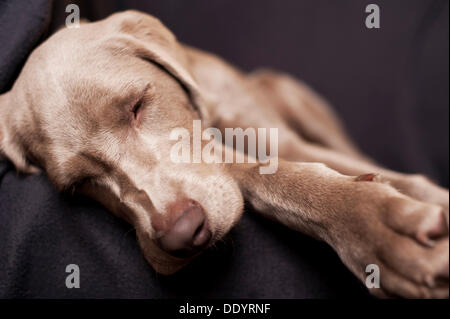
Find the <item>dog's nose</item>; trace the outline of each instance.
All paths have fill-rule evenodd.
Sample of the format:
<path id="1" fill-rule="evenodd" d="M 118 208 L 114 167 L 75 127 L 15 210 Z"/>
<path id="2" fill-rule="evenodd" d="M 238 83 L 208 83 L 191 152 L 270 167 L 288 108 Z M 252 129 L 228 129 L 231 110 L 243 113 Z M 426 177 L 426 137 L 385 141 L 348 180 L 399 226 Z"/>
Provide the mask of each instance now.
<path id="1" fill-rule="evenodd" d="M 192 255 L 199 251 L 209 243 L 211 236 L 211 232 L 208 227 L 206 215 L 200 205 L 195 203 L 190 205 L 184 209 L 180 216 L 159 240 L 159 246 L 165 251 L 174 256 L 181 257 L 187 257 Z"/>

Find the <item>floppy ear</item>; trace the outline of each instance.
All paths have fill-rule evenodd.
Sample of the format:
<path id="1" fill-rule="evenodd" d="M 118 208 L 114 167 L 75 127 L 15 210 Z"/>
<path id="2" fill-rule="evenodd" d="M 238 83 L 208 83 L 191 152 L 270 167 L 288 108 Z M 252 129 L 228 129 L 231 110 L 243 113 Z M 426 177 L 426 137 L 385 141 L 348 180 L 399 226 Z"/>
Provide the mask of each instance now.
<path id="1" fill-rule="evenodd" d="M 29 174 L 40 172 L 40 169 L 33 165 L 32 165 L 27 161 L 25 153 L 19 142 L 18 133 L 14 131 L 15 129 L 14 120 L 7 115 L 12 114 L 11 109 L 11 93 L 0 94 L 0 159 L 8 158 L 13 163 L 18 171 Z"/>
<path id="2" fill-rule="evenodd" d="M 124 41 L 127 49 L 133 50 L 133 54 L 139 57 L 156 63 L 161 66 L 174 77 L 179 80 L 188 91 L 193 102 L 197 108 L 203 120 L 207 123 L 211 120 L 211 109 L 209 105 L 214 103 L 213 98 L 208 93 L 201 90 L 190 72 L 188 63 L 188 58 L 181 44 L 179 44 L 175 37 L 158 19 L 146 14 L 135 11 L 128 11 L 112 15 L 109 19 L 117 19 L 117 24 L 119 33 L 126 36 L 119 38 L 119 41 Z"/>

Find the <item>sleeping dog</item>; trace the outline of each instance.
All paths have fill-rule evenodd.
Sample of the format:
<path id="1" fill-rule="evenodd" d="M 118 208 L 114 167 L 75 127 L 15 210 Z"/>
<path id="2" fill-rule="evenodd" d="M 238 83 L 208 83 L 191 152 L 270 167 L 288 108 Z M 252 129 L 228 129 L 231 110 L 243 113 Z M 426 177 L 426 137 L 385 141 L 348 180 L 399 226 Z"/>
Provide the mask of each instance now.
<path id="1" fill-rule="evenodd" d="M 260 70 L 246 75 L 218 57 L 180 43 L 157 18 L 133 11 L 115 14 L 102 21 L 82 24 L 79 28 L 60 30 L 33 51 L 11 90 L 0 96 L 0 152 L 14 163 L 18 171 L 25 173 L 45 172 L 57 188 L 90 196 L 135 227 L 140 246 L 148 262 L 159 273 L 171 275 L 224 236 L 241 217 L 244 199 L 259 213 L 290 228 L 326 242 L 333 247 L 345 265 L 364 282 L 368 265 L 375 264 L 380 268 L 380 287 L 369 290 L 378 297 L 448 298 L 449 242 L 448 231 L 449 193 L 423 176 L 403 174 L 380 167 L 360 152 L 350 140 L 327 102 L 305 84 L 287 75 L 268 70 Z M 177 162 L 171 159 L 172 146 L 178 142 L 170 137 L 174 129 L 182 128 L 191 135 L 198 120 L 205 127 L 213 127 L 224 133 L 227 128 L 258 129 L 277 129 L 278 167 L 272 174 L 260 174 L 266 164 L 221 141 L 202 139 L 200 144 L 216 143 L 234 157 L 245 161 L 222 161 L 222 154 L 218 154 L 215 161 Z"/>

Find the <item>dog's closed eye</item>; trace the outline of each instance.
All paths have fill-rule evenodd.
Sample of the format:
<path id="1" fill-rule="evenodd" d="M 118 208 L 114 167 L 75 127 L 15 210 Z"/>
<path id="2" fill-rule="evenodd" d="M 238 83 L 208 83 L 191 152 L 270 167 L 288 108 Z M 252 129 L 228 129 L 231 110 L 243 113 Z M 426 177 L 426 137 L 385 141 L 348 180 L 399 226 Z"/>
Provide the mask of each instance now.
<path id="1" fill-rule="evenodd" d="M 135 101 L 135 102 L 131 104 L 131 108 L 128 110 L 132 113 L 133 119 L 133 121 L 138 121 L 141 113 L 144 107 L 148 101 L 148 90 L 150 86 L 148 84 Z"/>
<path id="2" fill-rule="evenodd" d="M 143 107 L 143 97 L 138 100 L 138 101 L 133 107 L 131 111 L 133 114 L 135 120 L 139 119 L 138 118 L 139 113 Z"/>

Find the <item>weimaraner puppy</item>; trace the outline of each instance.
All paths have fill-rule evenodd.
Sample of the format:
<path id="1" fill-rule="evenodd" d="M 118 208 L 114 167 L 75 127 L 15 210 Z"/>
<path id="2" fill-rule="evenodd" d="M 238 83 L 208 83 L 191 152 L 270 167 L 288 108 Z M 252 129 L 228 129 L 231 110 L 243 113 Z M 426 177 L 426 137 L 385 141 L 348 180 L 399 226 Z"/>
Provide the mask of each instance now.
<path id="1" fill-rule="evenodd" d="M 245 74 L 214 55 L 181 44 L 159 20 L 149 15 L 133 11 L 114 14 L 99 22 L 81 24 L 80 28 L 63 28 L 33 51 L 11 90 L 0 96 L 0 152 L 15 164 L 18 171 L 26 173 L 45 171 L 51 181 L 61 190 L 78 192 L 90 196 L 135 227 L 140 245 L 147 260 L 158 273 L 172 274 L 225 235 L 241 216 L 245 199 L 258 212 L 295 230 L 310 235 L 331 245 L 346 266 L 365 283 L 367 265 L 376 264 L 380 271 L 380 287 L 369 290 L 378 297 L 447 298 L 449 294 L 449 240 L 448 229 L 449 193 L 423 176 L 398 173 L 378 166 L 360 152 L 349 139 L 328 104 L 305 84 L 285 74 L 266 70 Z M 195 120 L 200 120 L 203 128 L 214 127 L 223 132 L 228 128 L 278 128 L 278 166 L 274 174 L 261 174 L 260 168 L 268 164 L 245 157 L 244 162 L 174 162 L 171 158 L 172 147 L 178 142 L 170 137 L 174 129 L 183 128 L 192 135 Z M 224 142 L 223 147 L 236 157 L 245 155 Z M 202 140 L 203 147 L 209 140 Z"/>

